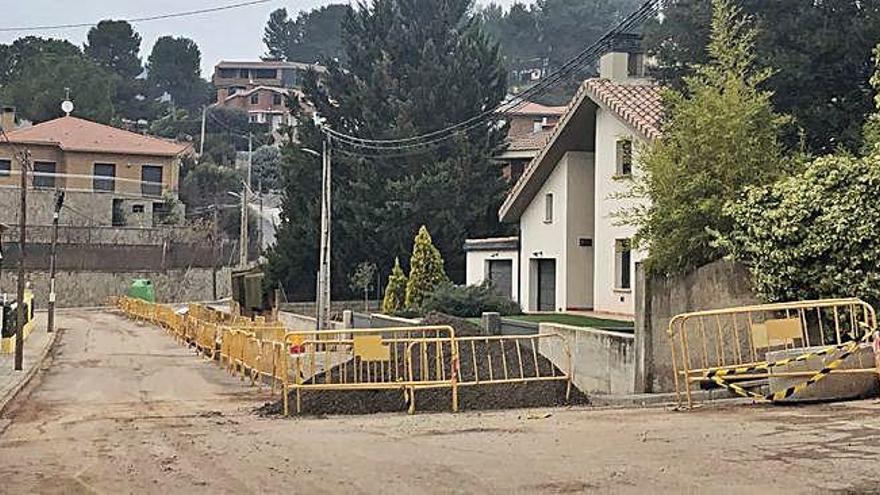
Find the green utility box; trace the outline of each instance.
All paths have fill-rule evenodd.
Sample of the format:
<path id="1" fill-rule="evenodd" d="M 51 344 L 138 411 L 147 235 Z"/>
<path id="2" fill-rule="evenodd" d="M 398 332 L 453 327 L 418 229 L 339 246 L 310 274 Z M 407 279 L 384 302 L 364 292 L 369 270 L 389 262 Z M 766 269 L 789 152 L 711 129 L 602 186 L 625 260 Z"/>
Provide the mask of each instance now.
<path id="1" fill-rule="evenodd" d="M 134 279 L 128 291 L 128 296 L 134 298 L 143 300 L 148 302 L 155 303 L 155 291 L 152 282 L 148 279 Z"/>

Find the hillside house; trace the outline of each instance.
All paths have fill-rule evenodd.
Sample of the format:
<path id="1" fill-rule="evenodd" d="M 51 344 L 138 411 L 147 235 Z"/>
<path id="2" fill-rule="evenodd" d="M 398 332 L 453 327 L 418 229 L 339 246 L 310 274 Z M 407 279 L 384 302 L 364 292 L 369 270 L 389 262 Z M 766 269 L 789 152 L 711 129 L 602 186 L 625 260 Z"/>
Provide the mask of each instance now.
<path id="1" fill-rule="evenodd" d="M 508 124 L 507 147 L 501 154 L 496 157 L 502 164 L 502 174 L 508 180 L 514 182 L 518 180 L 526 166 L 541 150 L 546 144 L 552 134 L 553 130 L 566 107 L 554 106 L 547 106 L 532 102 L 526 102 L 518 105 L 506 113 Z"/>
<path id="2" fill-rule="evenodd" d="M 28 180 L 31 190 L 29 194 L 28 225 L 51 225 L 55 190 L 65 190 L 65 203 L 80 215 L 65 215 L 65 223 L 98 226 L 125 226 L 150 227 L 161 222 L 165 216 L 174 212 L 166 211 L 171 203 L 176 203 L 181 157 L 191 151 L 191 146 L 131 132 L 75 117 L 66 116 L 35 125 L 5 132 L 10 142 L 0 139 L 0 222 L 13 223 L 18 221 L 21 164 L 16 153 L 27 149 L 32 165 Z"/>
<path id="3" fill-rule="evenodd" d="M 496 277 L 500 260 L 508 260 L 518 282 L 511 284 L 511 296 L 526 311 L 555 311 L 588 310 L 609 314 L 630 315 L 634 314 L 634 264 L 645 256 L 631 247 L 634 227 L 621 225 L 615 214 L 633 204 L 633 200 L 616 198 L 616 194 L 627 190 L 626 178 L 639 173 L 637 158 L 633 152 L 639 144 L 659 138 L 662 108 L 659 87 L 644 77 L 644 57 L 638 50 L 618 48 L 600 58 L 599 77 L 584 81 L 552 132 L 547 143 L 529 163 L 503 203 L 498 215 L 503 222 L 518 223 L 520 235 L 516 244 L 509 239 L 505 246 L 495 243 L 489 263 L 485 250 L 476 250 L 480 240 L 469 240 L 465 246 L 469 262 L 468 284 Z"/>
<path id="4" fill-rule="evenodd" d="M 270 124 L 277 141 L 280 137 L 278 132 L 282 125 L 294 126 L 295 121 L 287 104 L 287 96 L 296 94 L 300 96 L 305 74 L 312 69 L 321 74 L 327 70 L 321 65 L 281 61 L 221 61 L 216 65 L 212 80 L 217 92 L 215 105 L 239 108 L 247 112 L 251 123 Z"/>

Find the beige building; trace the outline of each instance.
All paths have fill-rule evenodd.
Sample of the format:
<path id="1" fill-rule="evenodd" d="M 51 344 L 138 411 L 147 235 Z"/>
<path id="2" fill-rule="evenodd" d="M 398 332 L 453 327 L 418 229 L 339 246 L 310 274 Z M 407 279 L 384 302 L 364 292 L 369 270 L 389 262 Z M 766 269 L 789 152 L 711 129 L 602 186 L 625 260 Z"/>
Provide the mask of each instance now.
<path id="1" fill-rule="evenodd" d="M 29 203 L 29 224 L 49 224 L 55 190 L 64 190 L 67 204 L 80 213 L 80 219 L 70 219 L 64 223 L 112 226 L 152 226 L 169 213 L 167 205 L 177 200 L 180 160 L 190 149 L 190 145 L 138 134 L 71 116 L 66 116 L 29 127 L 6 132 L 9 141 L 0 140 L 0 221 L 17 222 L 21 163 L 18 154 L 26 150 L 32 165 L 27 184 L 33 189 Z"/>
<path id="2" fill-rule="evenodd" d="M 629 315 L 634 313 L 634 265 L 645 255 L 630 247 L 635 228 L 621 224 L 616 214 L 636 204 L 633 199 L 621 199 L 618 194 L 628 189 L 627 179 L 640 174 L 635 151 L 639 144 L 659 138 L 662 109 L 659 87 L 644 77 L 644 59 L 641 53 L 617 49 L 600 59 L 600 77 L 584 81 L 542 148 L 528 164 L 498 212 L 502 221 L 519 225 L 520 235 L 516 250 L 498 251 L 495 258 L 516 259 L 518 300 L 524 311 L 549 311 L 590 310 L 603 313 Z M 489 276 L 476 260 L 469 262 L 468 283 L 477 283 Z M 481 256 L 479 252 L 468 251 L 468 258 Z M 479 241 L 471 240 L 468 245 L 479 245 Z"/>

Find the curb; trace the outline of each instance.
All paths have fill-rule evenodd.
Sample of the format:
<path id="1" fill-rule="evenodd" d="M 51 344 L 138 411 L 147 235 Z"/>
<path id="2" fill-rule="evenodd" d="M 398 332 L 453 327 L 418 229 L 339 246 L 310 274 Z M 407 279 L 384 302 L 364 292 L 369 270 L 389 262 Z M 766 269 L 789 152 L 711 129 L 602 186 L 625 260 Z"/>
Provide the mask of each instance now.
<path id="1" fill-rule="evenodd" d="M 3 414 L 10 402 L 12 402 L 23 388 L 28 385 L 31 380 L 42 367 L 49 353 L 54 347 L 61 333 L 57 329 L 53 334 L 49 343 L 44 348 L 42 353 L 34 365 L 27 372 L 24 378 L 8 392 L 4 396 L 0 397 L 0 414 Z"/>

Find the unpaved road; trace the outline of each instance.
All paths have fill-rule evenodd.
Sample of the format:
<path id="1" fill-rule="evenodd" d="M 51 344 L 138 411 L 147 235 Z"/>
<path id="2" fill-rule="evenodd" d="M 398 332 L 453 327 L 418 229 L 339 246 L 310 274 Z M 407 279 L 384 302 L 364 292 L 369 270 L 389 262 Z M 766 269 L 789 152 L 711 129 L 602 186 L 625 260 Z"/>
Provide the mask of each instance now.
<path id="1" fill-rule="evenodd" d="M 267 420 L 250 412 L 268 398 L 268 391 L 251 388 L 182 347 L 157 328 L 137 325 L 114 314 L 82 311 L 62 314 L 58 324 L 65 329 L 51 362 L 0 418 L 0 492 L 5 493 L 382 493 L 573 493 L 590 492 L 661 493 L 753 493 L 761 491 L 867 493 L 880 491 L 880 405 L 873 401 L 820 406 L 778 408 L 745 406 L 707 409 L 685 413 L 655 409 L 633 410 L 526 410 L 485 413 L 402 415 Z"/>

